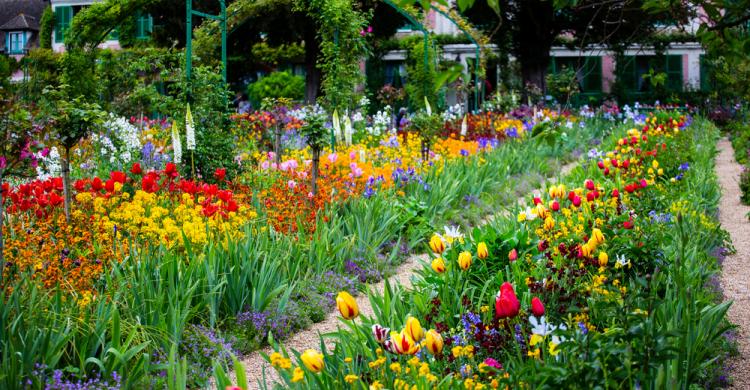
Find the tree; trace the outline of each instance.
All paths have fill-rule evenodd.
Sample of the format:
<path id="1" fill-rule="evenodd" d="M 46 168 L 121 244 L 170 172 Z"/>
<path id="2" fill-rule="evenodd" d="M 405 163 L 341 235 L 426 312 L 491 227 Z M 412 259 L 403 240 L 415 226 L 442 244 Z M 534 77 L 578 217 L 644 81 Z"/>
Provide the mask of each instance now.
<path id="1" fill-rule="evenodd" d="M 306 118 L 306 123 L 300 129 L 301 134 L 306 138 L 308 146 L 311 148 L 312 158 L 311 186 L 313 195 L 317 195 L 317 181 L 319 173 L 319 169 L 320 155 L 326 144 L 326 140 L 328 132 L 324 125 L 326 119 L 323 115 L 317 114 L 313 112 L 309 112 Z"/>

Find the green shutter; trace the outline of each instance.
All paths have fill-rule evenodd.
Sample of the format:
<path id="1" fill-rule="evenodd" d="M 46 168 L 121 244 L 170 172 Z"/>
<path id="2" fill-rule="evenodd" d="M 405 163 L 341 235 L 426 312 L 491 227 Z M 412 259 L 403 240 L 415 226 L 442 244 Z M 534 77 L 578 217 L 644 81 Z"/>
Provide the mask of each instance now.
<path id="1" fill-rule="evenodd" d="M 54 12 L 55 16 L 55 28 L 54 32 L 55 38 L 55 43 L 64 43 L 64 38 L 65 32 L 69 27 L 72 19 L 73 13 L 72 6 L 59 6 L 61 7 L 56 7 Z"/>
<path id="2" fill-rule="evenodd" d="M 595 57 L 591 56 L 585 58 L 583 66 L 583 84 L 581 92 L 588 93 L 602 92 L 602 66 L 601 57 Z"/>
<path id="3" fill-rule="evenodd" d="M 701 91 L 710 91 L 714 88 L 712 88 L 711 72 L 710 65 L 706 59 L 704 55 L 700 55 L 700 83 Z"/>
<path id="4" fill-rule="evenodd" d="M 667 55 L 666 58 L 667 88 L 671 91 L 681 91 L 683 88 L 683 71 L 682 67 L 683 63 L 683 55 Z"/>
<path id="5" fill-rule="evenodd" d="M 149 39 L 151 35 L 153 28 L 153 17 L 149 14 L 143 14 L 139 13 L 136 19 L 136 39 Z"/>

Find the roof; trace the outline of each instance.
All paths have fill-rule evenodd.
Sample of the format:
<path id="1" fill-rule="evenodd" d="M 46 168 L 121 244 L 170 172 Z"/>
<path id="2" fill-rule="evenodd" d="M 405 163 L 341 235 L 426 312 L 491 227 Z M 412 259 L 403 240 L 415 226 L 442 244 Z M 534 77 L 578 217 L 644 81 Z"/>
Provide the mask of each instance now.
<path id="1" fill-rule="evenodd" d="M 6 31 L 19 30 L 30 30 L 39 31 L 39 25 L 38 21 L 35 17 L 31 16 L 21 13 L 4 24 L 0 26 L 0 30 Z"/>
<path id="2" fill-rule="evenodd" d="M 35 24 L 38 30 L 38 23 L 45 8 L 48 6 L 49 2 L 45 0 L 0 0 L 0 26 L 3 26 L 15 19 L 20 15 L 24 15 L 35 19 Z"/>

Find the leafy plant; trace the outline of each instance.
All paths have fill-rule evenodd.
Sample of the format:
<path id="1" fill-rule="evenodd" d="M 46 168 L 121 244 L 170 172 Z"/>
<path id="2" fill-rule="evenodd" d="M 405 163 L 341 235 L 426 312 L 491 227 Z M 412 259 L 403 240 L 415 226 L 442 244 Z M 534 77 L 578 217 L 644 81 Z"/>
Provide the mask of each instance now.
<path id="1" fill-rule="evenodd" d="M 280 72 L 273 72 L 248 86 L 248 94 L 250 98 L 257 106 L 266 98 L 285 98 L 297 101 L 301 100 L 304 96 L 305 88 L 305 82 L 302 76 L 293 75 L 286 71 Z"/>

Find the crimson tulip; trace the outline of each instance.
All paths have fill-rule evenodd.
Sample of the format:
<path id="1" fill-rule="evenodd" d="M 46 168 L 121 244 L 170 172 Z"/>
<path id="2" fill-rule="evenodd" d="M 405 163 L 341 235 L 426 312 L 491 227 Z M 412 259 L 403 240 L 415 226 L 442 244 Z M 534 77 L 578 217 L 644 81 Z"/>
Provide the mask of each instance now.
<path id="1" fill-rule="evenodd" d="M 496 311 L 496 317 L 501 319 L 514 317 L 518 315 L 520 308 L 520 303 L 511 284 L 505 281 L 501 286 L 498 294 L 496 298 L 496 303 L 495 307 Z"/>

